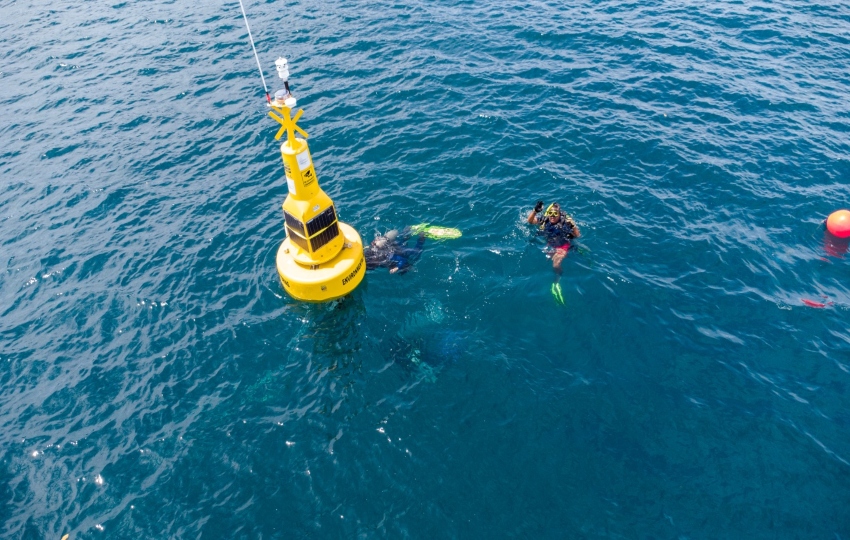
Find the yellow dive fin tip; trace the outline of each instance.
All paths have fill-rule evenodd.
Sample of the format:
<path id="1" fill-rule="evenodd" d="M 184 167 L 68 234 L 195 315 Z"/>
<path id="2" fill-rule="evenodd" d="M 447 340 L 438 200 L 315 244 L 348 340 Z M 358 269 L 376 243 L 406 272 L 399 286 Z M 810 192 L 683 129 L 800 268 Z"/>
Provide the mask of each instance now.
<path id="1" fill-rule="evenodd" d="M 462 237 L 462 232 L 458 229 L 446 227 L 432 226 L 426 223 L 411 226 L 411 231 L 414 233 L 424 232 L 427 237 L 434 239 L 454 239 Z"/>

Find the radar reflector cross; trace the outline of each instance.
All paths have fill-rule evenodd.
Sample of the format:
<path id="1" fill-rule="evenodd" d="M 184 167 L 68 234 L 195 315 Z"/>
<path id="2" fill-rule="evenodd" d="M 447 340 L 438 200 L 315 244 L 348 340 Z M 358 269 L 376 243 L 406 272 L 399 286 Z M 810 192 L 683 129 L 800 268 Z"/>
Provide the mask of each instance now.
<path id="1" fill-rule="evenodd" d="M 295 124 L 303 114 L 303 109 L 298 111 L 294 117 L 290 117 L 291 108 L 285 106 L 281 107 L 274 105 L 270 105 L 273 110 L 278 112 L 279 115 L 269 111 L 269 115 L 282 126 L 275 136 L 276 141 L 280 139 L 285 131 L 289 141 L 294 143 L 294 132 L 299 132 L 305 139 L 309 138 L 308 133 Z"/>

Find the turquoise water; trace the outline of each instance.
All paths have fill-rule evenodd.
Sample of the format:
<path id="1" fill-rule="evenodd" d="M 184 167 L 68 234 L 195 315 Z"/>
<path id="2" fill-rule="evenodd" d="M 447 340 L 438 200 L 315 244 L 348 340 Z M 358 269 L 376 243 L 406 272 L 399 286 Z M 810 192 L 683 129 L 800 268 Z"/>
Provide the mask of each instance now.
<path id="1" fill-rule="evenodd" d="M 0 175 L 0 538 L 215 538 L 850 538 L 850 344 L 847 260 L 823 232 L 826 214 L 850 204 L 850 10 L 845 3 L 773 2 L 579 2 L 247 3 L 253 33 L 272 91 L 275 58 L 287 55 L 321 185 L 334 198 L 342 218 L 368 239 L 377 231 L 426 221 L 464 230 L 462 239 L 428 243 L 415 269 L 402 277 L 375 270 L 350 299 L 338 306 L 299 305 L 284 294 L 273 259 L 283 237 L 283 168 L 238 2 L 3 3 L 0 20 Z M 537 198 L 560 201 L 582 226 L 584 254 L 571 253 L 564 264 L 564 307 L 551 298 L 552 268 L 522 220 Z"/>

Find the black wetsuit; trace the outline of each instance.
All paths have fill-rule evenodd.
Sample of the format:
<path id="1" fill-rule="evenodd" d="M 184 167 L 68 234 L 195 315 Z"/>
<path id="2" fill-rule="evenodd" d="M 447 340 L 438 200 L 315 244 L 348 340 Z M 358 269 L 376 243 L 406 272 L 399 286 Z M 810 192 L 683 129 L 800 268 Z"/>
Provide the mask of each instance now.
<path id="1" fill-rule="evenodd" d="M 571 241 L 575 237 L 574 230 L 574 226 L 569 222 L 566 214 L 562 212 L 559 215 L 559 220 L 555 223 L 551 223 L 548 216 L 544 216 L 539 228 L 538 234 L 546 237 L 547 243 L 550 247 L 554 248 L 569 249 Z"/>
<path id="2" fill-rule="evenodd" d="M 397 239 L 390 241 L 389 239 L 383 247 L 367 246 L 364 250 L 364 254 L 368 271 L 380 267 L 385 267 L 391 269 L 397 269 L 397 273 L 403 273 L 409 270 L 412 264 L 418 260 L 423 250 L 425 239 L 425 234 L 420 234 L 414 247 L 410 248 L 405 245 L 410 236 L 409 231 L 405 231 L 400 235 L 401 241 Z"/>

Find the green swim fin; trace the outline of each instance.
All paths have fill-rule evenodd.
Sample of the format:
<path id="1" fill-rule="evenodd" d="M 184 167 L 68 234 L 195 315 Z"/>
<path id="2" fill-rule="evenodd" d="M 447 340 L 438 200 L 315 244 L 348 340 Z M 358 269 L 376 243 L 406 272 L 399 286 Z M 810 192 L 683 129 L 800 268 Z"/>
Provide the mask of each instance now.
<path id="1" fill-rule="evenodd" d="M 559 283 L 553 283 L 551 288 L 551 292 L 556 302 L 557 303 L 563 306 L 565 303 L 562 293 L 561 287 Z"/>
<path id="2" fill-rule="evenodd" d="M 445 227 L 433 226 L 426 223 L 415 225 L 410 227 L 410 229 L 413 234 L 418 234 L 423 231 L 427 237 L 433 239 L 454 239 L 462 237 L 462 232 L 458 229 Z"/>

